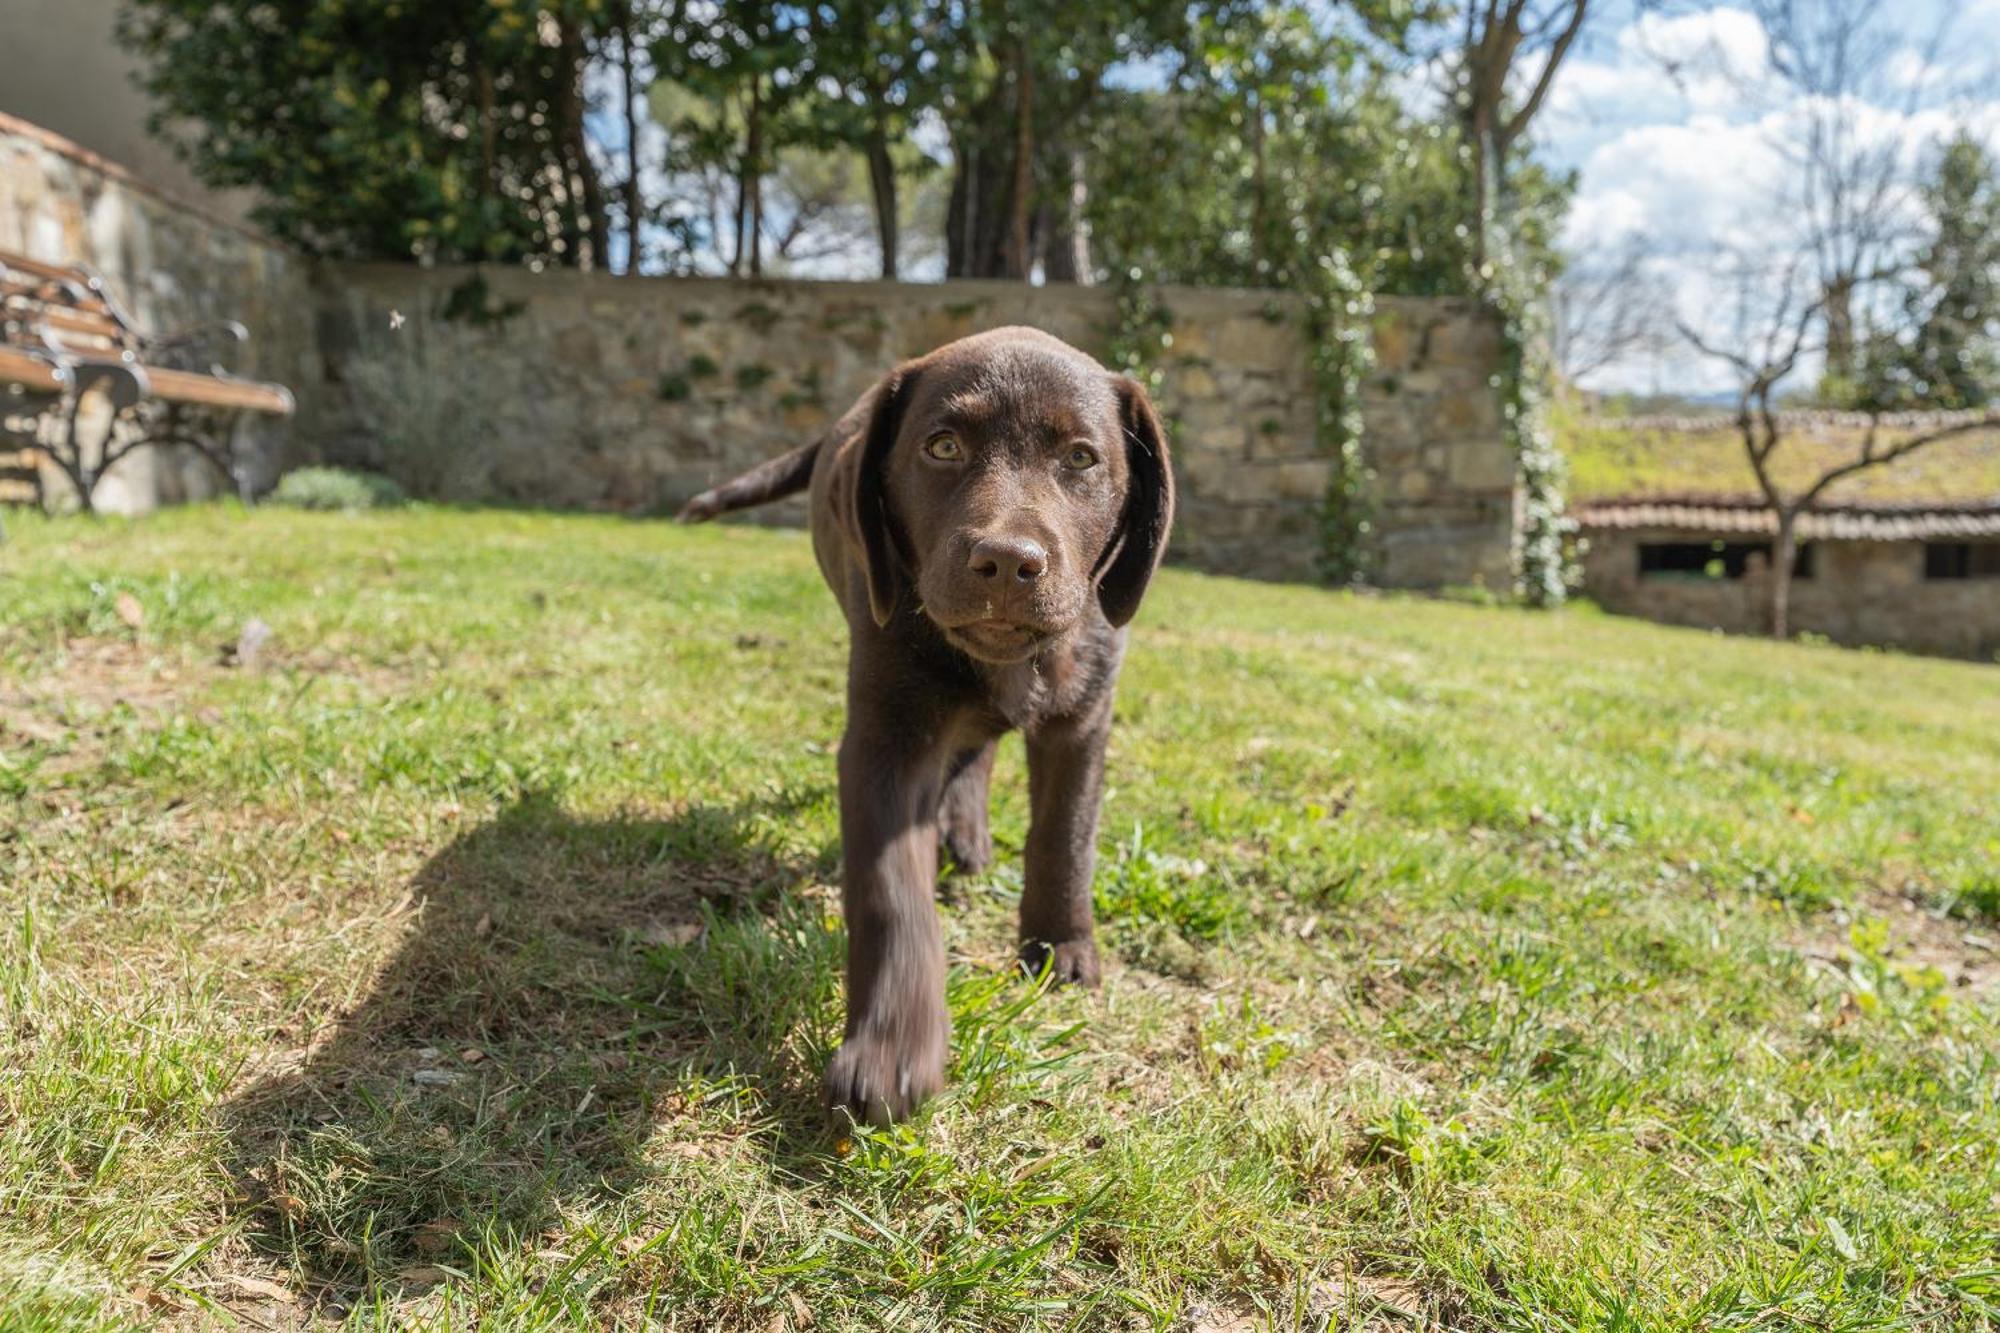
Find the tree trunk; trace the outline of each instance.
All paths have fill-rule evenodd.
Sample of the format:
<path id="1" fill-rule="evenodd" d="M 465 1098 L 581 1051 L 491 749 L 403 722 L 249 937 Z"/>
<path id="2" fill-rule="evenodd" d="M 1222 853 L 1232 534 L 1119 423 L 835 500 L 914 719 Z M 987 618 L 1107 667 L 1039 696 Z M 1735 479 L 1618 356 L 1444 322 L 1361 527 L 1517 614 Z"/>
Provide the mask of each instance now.
<path id="1" fill-rule="evenodd" d="M 1267 232 L 1268 222 L 1264 114 L 1260 99 L 1254 93 L 1251 98 L 1252 195 L 1251 252 L 1251 269 L 1260 281 L 1267 268 Z"/>
<path id="2" fill-rule="evenodd" d="M 1015 56 L 1015 129 L 1013 174 L 1006 276 L 1025 280 L 1031 276 L 1030 220 L 1032 210 L 1034 133 L 1033 129 L 1034 77 L 1027 41 L 1024 37 L 1017 41 Z"/>
<path id="3" fill-rule="evenodd" d="M 582 32 L 573 19 L 564 18 L 559 27 L 560 76 L 560 110 L 564 155 L 568 158 L 575 191 L 581 199 L 588 232 L 587 247 L 579 237 L 570 257 L 573 266 L 585 269 L 603 261 L 603 242 L 608 229 L 608 209 L 594 165 L 590 159 L 585 130 L 581 86 L 586 60 Z"/>
<path id="4" fill-rule="evenodd" d="M 1013 109 L 1003 90 L 996 90 L 987 100 L 969 109 L 969 117 L 954 128 L 953 148 L 955 163 L 946 227 L 947 278 L 997 278 L 1007 276 L 1007 208 L 1011 163 L 1007 147 L 1012 131 Z"/>
<path id="5" fill-rule="evenodd" d="M 749 261 L 749 274 L 753 279 L 762 277 L 762 245 L 763 216 L 761 184 L 764 172 L 761 76 L 753 76 L 747 122 L 746 167 Z"/>
<path id="6" fill-rule="evenodd" d="M 1827 283 L 1824 292 L 1824 304 L 1826 331 L 1825 371 L 1828 375 L 1850 380 L 1855 371 L 1855 344 L 1852 311 L 1852 281 L 1841 276 Z"/>
<path id="7" fill-rule="evenodd" d="M 750 156 L 747 150 L 737 158 L 737 193 L 732 222 L 732 252 L 726 268 L 731 277 L 740 276 L 746 253 L 746 226 L 749 215 L 749 180 L 752 169 Z"/>
<path id="8" fill-rule="evenodd" d="M 1771 635 L 1780 640 L 1789 638 L 1789 602 L 1797 555 L 1796 528 L 1798 513 L 1794 508 L 1782 507 L 1778 510 L 1778 531 L 1770 569 L 1769 606 Z"/>
<path id="9" fill-rule="evenodd" d="M 1043 141 L 1041 157 L 1042 177 L 1063 187 L 1042 201 L 1034 212 L 1033 247 L 1048 283 L 1088 284 L 1092 277 L 1086 217 L 1087 189 L 1082 151 L 1065 144 Z"/>
<path id="10" fill-rule="evenodd" d="M 1051 248 L 1061 256 L 1057 266 L 1065 271 L 1061 280 L 1089 286 L 1093 280 L 1088 217 L 1088 183 L 1086 162 L 1082 148 L 1072 148 L 1068 154 L 1070 190 L 1067 208 Z"/>
<path id="11" fill-rule="evenodd" d="M 1504 168 L 1503 152 L 1498 148 L 1495 121 L 1497 108 L 1482 109 L 1475 120 L 1471 170 L 1472 202 L 1472 244 L 1471 257 L 1475 273 L 1483 273 L 1491 256 L 1495 216 L 1495 192 Z"/>
<path id="12" fill-rule="evenodd" d="M 969 135 L 955 133 L 953 139 L 953 176 L 947 204 L 945 222 L 946 278 L 970 277 L 978 188 L 979 146 Z"/>
<path id="13" fill-rule="evenodd" d="M 627 137 L 627 178 L 624 184 L 624 206 L 628 243 L 625 273 L 631 276 L 640 272 L 642 211 L 640 176 L 641 159 L 635 81 L 635 50 L 632 7 L 628 0 L 620 9 L 621 39 L 622 89 Z"/>
<path id="14" fill-rule="evenodd" d="M 882 278 L 893 281 L 898 275 L 899 212 L 896 175 L 885 122 L 879 110 L 865 145 L 879 241 Z"/>

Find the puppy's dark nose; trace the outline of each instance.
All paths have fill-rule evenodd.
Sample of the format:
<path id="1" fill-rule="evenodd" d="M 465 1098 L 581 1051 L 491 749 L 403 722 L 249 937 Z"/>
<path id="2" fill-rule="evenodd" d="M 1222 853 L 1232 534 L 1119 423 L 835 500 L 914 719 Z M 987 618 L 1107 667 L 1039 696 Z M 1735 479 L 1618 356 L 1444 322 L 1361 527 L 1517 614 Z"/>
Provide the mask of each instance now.
<path id="1" fill-rule="evenodd" d="M 1012 536 L 986 536 L 975 541 L 967 566 L 977 576 L 988 580 L 1029 582 L 1040 578 L 1047 572 L 1048 562 L 1047 552 L 1043 546 L 1029 538 Z"/>

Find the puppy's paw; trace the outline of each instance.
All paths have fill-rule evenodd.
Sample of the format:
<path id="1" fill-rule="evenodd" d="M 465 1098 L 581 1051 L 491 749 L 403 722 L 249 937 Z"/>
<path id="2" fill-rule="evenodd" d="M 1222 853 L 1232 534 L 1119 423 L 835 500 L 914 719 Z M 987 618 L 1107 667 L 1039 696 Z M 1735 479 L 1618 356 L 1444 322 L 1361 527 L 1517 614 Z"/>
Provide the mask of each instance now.
<path id="1" fill-rule="evenodd" d="M 845 1041 L 829 1063 L 825 1080 L 825 1097 L 830 1114 L 880 1126 L 907 1118 L 920 1104 L 943 1089 L 947 1040 L 941 1026 L 935 1036 L 912 1042 L 897 1042 L 878 1034 L 858 1033 Z"/>
<path id="2" fill-rule="evenodd" d="M 963 828 L 952 822 L 943 822 L 940 833 L 941 848 L 949 858 L 951 874 L 975 876 L 984 872 L 991 864 L 993 857 L 993 845 L 990 833 L 983 824 L 976 828 Z"/>
<path id="3" fill-rule="evenodd" d="M 1100 982 L 1099 956 L 1093 939 L 1085 938 L 1052 943 L 1031 939 L 1021 946 L 1020 961 L 1023 969 L 1030 977 L 1039 977 L 1046 968 L 1053 983 L 1078 985 L 1094 989 Z"/>

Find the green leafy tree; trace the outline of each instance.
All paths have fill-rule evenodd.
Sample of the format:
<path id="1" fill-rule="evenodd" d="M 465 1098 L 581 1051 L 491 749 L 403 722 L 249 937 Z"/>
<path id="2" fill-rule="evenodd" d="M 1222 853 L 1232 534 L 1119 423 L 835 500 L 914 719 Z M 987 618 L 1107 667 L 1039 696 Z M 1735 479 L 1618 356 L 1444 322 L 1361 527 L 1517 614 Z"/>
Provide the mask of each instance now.
<path id="1" fill-rule="evenodd" d="M 585 135 L 584 68 L 609 19 L 601 0 L 132 0 L 120 20 L 121 39 L 141 58 L 144 83 L 159 107 L 158 121 L 193 125 L 186 149 L 197 174 L 216 186 L 258 189 L 255 218 L 275 235 L 311 252 L 371 257 L 603 264 L 607 205 Z"/>
<path id="2" fill-rule="evenodd" d="M 1993 158 L 1977 140 L 1962 132 L 1947 145 L 1922 193 L 1930 221 L 1930 233 L 1903 285 L 1897 318 L 1871 335 L 1864 344 L 1859 381 L 1848 396 L 1853 406 L 1886 410 L 1960 410 L 1984 407 L 2000 392 L 2000 232 L 2000 185 Z"/>
<path id="3" fill-rule="evenodd" d="M 946 30 L 943 13 L 922 0 L 831 0 L 812 9 L 812 96 L 803 107 L 805 139 L 823 150 L 845 145 L 859 152 L 865 163 L 880 254 L 880 276 L 893 280 L 899 272 L 903 204 L 901 184 L 904 164 L 922 155 L 910 152 L 910 137 L 918 118 L 939 97 L 941 65 L 936 45 Z"/>
<path id="4" fill-rule="evenodd" d="M 765 0 L 724 0 L 713 6 L 678 6 L 652 50 L 660 73 L 694 95 L 701 107 L 670 126 L 697 165 L 724 165 L 737 184 L 727 265 L 730 273 L 762 276 L 766 219 L 764 183 L 780 149 L 805 137 L 797 113 L 808 88 L 810 57 L 808 17 L 803 10 Z"/>
<path id="5" fill-rule="evenodd" d="M 1390 89 L 1379 38 L 1349 25 L 1333 25 L 1301 5 L 1261 3 L 1217 6 L 1194 16 L 1185 55 L 1163 88 L 1114 94 L 1094 121 L 1093 184 L 1089 213 L 1094 244 L 1111 272 L 1139 271 L 1160 282 L 1290 287 L 1310 283 L 1325 257 L 1339 253 L 1371 289 L 1406 294 L 1465 292 L 1472 255 L 1464 208 L 1465 165 L 1449 125 L 1412 116 Z M 1532 167 L 1523 173 L 1527 241 L 1546 254 L 1564 187 Z"/>
<path id="6" fill-rule="evenodd" d="M 947 276 L 1028 278 L 1039 264 L 1049 281 L 1077 280 L 1093 267 L 1083 245 L 1084 201 L 1095 188 L 1088 127 L 1105 100 L 1105 74 L 1121 63 L 1146 60 L 1172 47 L 1186 27 L 1188 8 L 1161 0 L 1111 0 L 1084 7 L 1061 0 L 967 0 L 940 8 L 946 19 L 937 47 L 940 62 L 937 109 L 951 135 L 952 185 L 946 221 Z"/>

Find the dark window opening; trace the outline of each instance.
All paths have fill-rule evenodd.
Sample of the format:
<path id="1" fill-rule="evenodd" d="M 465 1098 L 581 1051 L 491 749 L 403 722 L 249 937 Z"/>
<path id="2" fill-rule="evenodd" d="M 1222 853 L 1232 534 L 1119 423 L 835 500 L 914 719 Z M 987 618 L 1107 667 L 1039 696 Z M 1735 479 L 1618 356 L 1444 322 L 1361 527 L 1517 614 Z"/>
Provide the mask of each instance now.
<path id="1" fill-rule="evenodd" d="M 1704 542 L 1644 543 L 1639 546 L 1639 573 L 1642 578 L 1707 579 L 1721 581 L 1740 580 L 1746 576 L 1753 556 L 1759 557 L 1767 567 L 1772 558 L 1772 544 L 1767 542 L 1729 542 L 1718 539 Z M 1810 579 L 1814 572 L 1814 545 L 1808 543 L 1800 546 L 1795 555 L 1794 579 Z"/>
<path id="2" fill-rule="evenodd" d="M 1925 579 L 1930 580 L 1956 580 L 2000 578 L 2000 543 L 1930 542 L 1925 545 Z"/>

